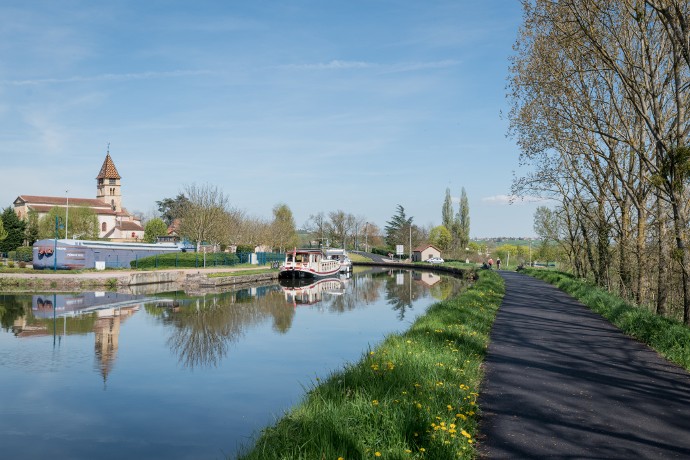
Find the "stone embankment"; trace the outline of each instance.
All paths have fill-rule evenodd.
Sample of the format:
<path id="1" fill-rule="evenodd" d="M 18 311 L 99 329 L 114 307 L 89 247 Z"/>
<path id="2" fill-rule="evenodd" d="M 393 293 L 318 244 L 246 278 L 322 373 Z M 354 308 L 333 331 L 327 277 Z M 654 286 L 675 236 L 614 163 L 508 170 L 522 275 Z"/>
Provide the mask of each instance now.
<path id="1" fill-rule="evenodd" d="M 233 276 L 229 274 L 240 269 L 226 268 L 161 270 L 149 271 L 120 270 L 77 273 L 64 272 L 6 273 L 0 273 L 0 289 L 27 291 L 60 291 L 83 290 L 97 290 L 104 289 L 142 292 L 147 291 L 147 287 L 175 285 L 185 288 L 210 288 L 235 285 L 278 278 L 277 272 Z M 228 273 L 228 276 L 208 277 L 210 273 Z M 243 268 L 242 272 L 252 269 Z M 258 271 L 266 267 L 257 267 Z"/>

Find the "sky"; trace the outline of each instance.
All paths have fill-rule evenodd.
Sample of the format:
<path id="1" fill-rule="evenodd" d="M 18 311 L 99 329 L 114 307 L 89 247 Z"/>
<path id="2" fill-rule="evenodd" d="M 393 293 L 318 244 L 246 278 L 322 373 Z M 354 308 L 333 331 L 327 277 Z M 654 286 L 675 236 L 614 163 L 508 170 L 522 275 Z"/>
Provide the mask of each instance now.
<path id="1" fill-rule="evenodd" d="M 231 206 L 257 217 L 271 218 L 273 207 L 284 202 L 291 208 L 297 226 L 302 228 L 312 214 L 341 210 L 383 227 L 401 204 L 420 226 L 439 226 L 446 189 L 450 188 L 456 211 L 463 186 L 470 201 L 471 237 L 533 236 L 533 214 L 539 203 L 529 199 L 510 204 L 510 189 L 514 174 L 521 174 L 518 146 L 507 136 L 509 100 L 505 97 L 510 58 L 522 16 L 519 2 L 502 0 L 239 1 L 117 0 L 105 3 L 86 0 L 3 1 L 0 5 L 0 127 L 0 208 L 9 207 L 19 194 L 96 198 L 96 178 L 108 150 L 121 176 L 123 206 L 151 218 L 157 214 L 156 201 L 175 196 L 191 184 L 216 186 L 228 196 Z"/>

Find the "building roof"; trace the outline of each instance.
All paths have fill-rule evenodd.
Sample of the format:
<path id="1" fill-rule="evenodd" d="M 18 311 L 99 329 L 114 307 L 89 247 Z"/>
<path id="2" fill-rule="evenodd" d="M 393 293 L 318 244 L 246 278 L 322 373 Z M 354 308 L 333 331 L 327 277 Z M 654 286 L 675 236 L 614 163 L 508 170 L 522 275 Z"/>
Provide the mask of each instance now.
<path id="1" fill-rule="evenodd" d="M 96 179 L 122 179 L 118 172 L 108 152 L 105 159 L 100 171 Z"/>
<path id="2" fill-rule="evenodd" d="M 413 252 L 421 252 L 430 247 L 434 249 L 439 252 L 441 252 L 439 248 L 438 248 L 433 245 L 429 244 L 425 244 L 413 249 Z"/>
<path id="3" fill-rule="evenodd" d="M 67 206 L 68 202 L 70 206 L 84 206 L 94 208 L 106 208 L 110 209 L 110 205 L 102 200 L 83 198 L 41 196 L 25 195 L 20 195 L 15 199 L 14 203 L 18 205 L 26 204 L 31 207 L 38 205 L 51 206 Z"/>

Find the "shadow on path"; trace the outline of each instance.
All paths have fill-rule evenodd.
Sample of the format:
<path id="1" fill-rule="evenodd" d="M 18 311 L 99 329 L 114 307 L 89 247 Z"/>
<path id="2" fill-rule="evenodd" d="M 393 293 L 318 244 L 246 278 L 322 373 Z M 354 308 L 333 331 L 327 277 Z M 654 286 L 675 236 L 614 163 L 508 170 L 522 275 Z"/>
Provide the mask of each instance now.
<path id="1" fill-rule="evenodd" d="M 506 284 L 506 294 L 493 327 L 486 362 L 486 374 L 479 401 L 482 411 L 480 453 L 490 459 L 511 458 L 610 458 L 630 459 L 690 458 L 690 374 L 667 361 L 647 347 L 621 333 L 618 329 L 565 293 L 544 282 L 522 274 L 502 271 Z"/>

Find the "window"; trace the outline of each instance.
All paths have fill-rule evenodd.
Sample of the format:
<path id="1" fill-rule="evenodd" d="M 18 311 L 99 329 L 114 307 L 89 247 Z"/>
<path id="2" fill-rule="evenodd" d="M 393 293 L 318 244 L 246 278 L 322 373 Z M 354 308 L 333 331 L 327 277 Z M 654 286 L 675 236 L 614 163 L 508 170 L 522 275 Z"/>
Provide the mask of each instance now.
<path id="1" fill-rule="evenodd" d="M 116 179 L 111 179 L 113 178 L 109 179 L 109 185 L 116 185 Z"/>
<path id="2" fill-rule="evenodd" d="M 106 232 L 107 228 L 107 226 L 105 222 L 103 222 L 101 226 L 101 230 L 102 232 Z"/>

